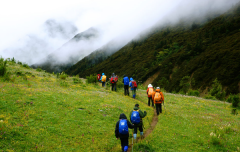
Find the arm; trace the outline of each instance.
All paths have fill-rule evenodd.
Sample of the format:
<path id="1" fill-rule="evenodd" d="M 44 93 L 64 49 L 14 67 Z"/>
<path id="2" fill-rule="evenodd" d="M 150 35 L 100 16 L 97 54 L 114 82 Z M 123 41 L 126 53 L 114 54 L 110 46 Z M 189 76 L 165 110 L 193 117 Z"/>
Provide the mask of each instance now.
<path id="1" fill-rule="evenodd" d="M 147 94 L 148 96 L 149 87 L 147 90 Z"/>
<path id="2" fill-rule="evenodd" d="M 147 114 L 147 112 L 146 111 L 142 112 L 143 111 L 139 110 L 139 114 L 141 118 L 144 118 Z"/>
<path id="3" fill-rule="evenodd" d="M 119 138 L 119 120 L 116 124 L 115 133 L 116 138 Z"/>
<path id="4" fill-rule="evenodd" d="M 135 128 L 134 127 L 134 125 L 129 122 L 131 121 L 127 120 L 128 127 L 131 129 Z"/>

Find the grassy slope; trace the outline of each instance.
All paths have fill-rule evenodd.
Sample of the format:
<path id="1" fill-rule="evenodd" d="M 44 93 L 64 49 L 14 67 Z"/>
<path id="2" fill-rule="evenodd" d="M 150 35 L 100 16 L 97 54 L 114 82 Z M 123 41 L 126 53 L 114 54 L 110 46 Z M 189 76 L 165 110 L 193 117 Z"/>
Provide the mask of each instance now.
<path id="1" fill-rule="evenodd" d="M 170 82 L 169 84 L 164 86 L 161 84 L 166 90 L 170 91 L 174 90 L 178 92 L 181 88 L 179 85 L 181 79 L 185 76 L 192 76 L 195 80 L 196 84 L 193 89 L 197 89 L 201 88 L 202 90 L 211 85 L 212 82 L 216 77 L 225 88 L 227 93 L 239 93 L 239 88 L 238 84 L 240 80 L 240 75 L 239 70 L 240 62 L 239 58 L 240 54 L 240 42 L 239 38 L 240 32 L 240 6 L 234 9 L 204 24 L 188 27 L 181 23 L 173 27 L 169 27 L 161 29 L 155 29 L 143 39 L 141 40 L 131 42 L 114 54 L 102 62 L 98 64 L 91 66 L 86 58 L 80 61 L 66 71 L 68 74 L 73 75 L 79 74 L 81 77 L 85 77 L 91 74 L 104 72 L 105 74 L 109 75 L 113 72 L 121 76 L 125 74 L 143 82 L 156 73 L 160 71 L 160 76 L 152 83 L 160 85 L 159 82 L 163 77 Z M 161 54 L 163 57 L 156 57 Z"/>
<path id="2" fill-rule="evenodd" d="M 8 69 L 13 79 L 17 70 L 27 77 L 27 80 L 23 80 L 24 76 L 16 76 L 15 82 L 6 82 L 0 77 L 0 150 L 29 151 L 43 151 L 110 151 L 120 146 L 120 142 L 115 139 L 114 132 L 115 125 L 118 120 L 120 113 L 124 113 L 128 116 L 135 103 L 140 103 L 141 107 L 147 110 L 149 119 L 151 119 L 153 115 L 152 109 L 129 97 L 125 97 L 122 93 L 118 93 L 112 92 L 95 85 L 81 84 L 74 84 L 71 78 L 67 78 L 67 87 L 62 86 L 63 82 L 58 79 L 54 75 L 43 72 L 37 72 L 36 70 L 24 68 L 22 66 L 8 62 Z M 149 127 L 147 123 L 145 128 Z"/>
<path id="3" fill-rule="evenodd" d="M 158 123 L 153 132 L 147 138 L 136 145 L 134 149 L 138 151 L 146 151 L 144 150 L 153 151 L 236 151 L 240 150 L 240 117 L 235 115 L 231 115 L 231 105 L 228 103 L 221 102 L 192 97 L 170 94 L 164 93 L 165 97 L 165 108 L 163 108 L 163 113 L 158 118 Z M 147 103 L 145 92 L 144 90 L 140 95 L 139 99 L 143 99 Z M 214 135 L 210 137 L 211 132 L 216 133 L 216 138 Z M 218 137 L 220 133 L 220 137 Z"/>

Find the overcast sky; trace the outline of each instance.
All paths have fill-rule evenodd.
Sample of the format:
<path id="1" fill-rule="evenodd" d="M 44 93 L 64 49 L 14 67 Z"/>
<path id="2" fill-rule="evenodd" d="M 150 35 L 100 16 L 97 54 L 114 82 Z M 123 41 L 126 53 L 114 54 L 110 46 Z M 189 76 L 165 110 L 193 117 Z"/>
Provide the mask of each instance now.
<path id="1" fill-rule="evenodd" d="M 216 11 L 223 12 L 232 7 L 236 3 L 240 0 L 6 0 L 1 2 L 0 9 L 0 56 L 5 58 L 10 57 L 10 58 L 14 57 L 24 62 L 31 64 L 34 62 L 35 58 L 43 57 L 60 47 L 77 33 L 82 32 L 92 27 L 98 28 L 102 34 L 94 46 L 99 47 L 103 45 L 112 39 L 119 36 L 126 40 L 132 39 L 135 35 L 143 30 L 152 26 L 159 21 L 163 23 L 170 22 L 176 22 L 183 17 L 193 16 L 191 17 L 203 16 L 210 11 Z M 46 26 L 46 21 L 52 20 L 62 28 L 65 34 L 61 34 L 53 33 L 49 34 L 49 30 Z M 88 54 L 91 53 L 96 48 L 90 48 Z M 55 26 L 51 27 L 55 29 Z"/>

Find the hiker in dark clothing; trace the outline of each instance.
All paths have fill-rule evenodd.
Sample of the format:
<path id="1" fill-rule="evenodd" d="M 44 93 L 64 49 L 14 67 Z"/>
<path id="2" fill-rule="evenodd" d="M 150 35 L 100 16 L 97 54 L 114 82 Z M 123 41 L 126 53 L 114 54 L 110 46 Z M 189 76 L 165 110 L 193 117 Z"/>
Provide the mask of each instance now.
<path id="1" fill-rule="evenodd" d="M 154 91 L 153 87 L 150 83 L 148 86 L 147 92 L 148 98 L 148 106 L 150 106 L 152 102 L 152 107 L 154 107 L 154 103 L 152 99 L 152 95 Z"/>
<path id="2" fill-rule="evenodd" d="M 113 73 L 110 79 L 110 83 L 112 84 L 112 91 L 115 90 L 116 92 L 116 84 L 118 80 L 118 77 L 114 75 L 116 74 Z"/>
<path id="3" fill-rule="evenodd" d="M 124 83 L 124 93 L 125 97 L 127 94 L 129 97 L 129 79 L 125 74 L 122 82 Z"/>
<path id="4" fill-rule="evenodd" d="M 130 117 L 131 121 L 134 125 L 134 132 L 133 136 L 136 143 L 137 135 L 137 130 L 139 127 L 140 134 L 142 139 L 143 137 L 143 122 L 142 118 L 144 118 L 147 114 L 147 112 L 146 111 L 142 112 L 139 107 L 139 104 L 136 104 L 132 111 L 130 113 Z M 137 120 L 138 118 L 138 122 Z"/>
<path id="5" fill-rule="evenodd" d="M 128 128 L 132 129 L 135 126 L 131 124 L 127 119 L 126 115 L 123 113 L 121 113 L 119 118 L 120 120 L 116 123 L 115 134 L 115 135 L 117 139 L 120 138 L 121 142 L 122 151 L 125 152 L 127 152 L 129 146 L 128 142 L 129 134 Z"/>

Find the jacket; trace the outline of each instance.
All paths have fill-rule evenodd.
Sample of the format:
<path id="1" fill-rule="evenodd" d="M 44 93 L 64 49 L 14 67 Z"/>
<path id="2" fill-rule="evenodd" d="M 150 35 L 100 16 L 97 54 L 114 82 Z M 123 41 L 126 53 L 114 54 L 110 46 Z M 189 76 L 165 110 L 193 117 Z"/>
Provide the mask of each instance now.
<path id="1" fill-rule="evenodd" d="M 160 89 L 156 89 L 156 92 L 154 92 L 153 91 L 152 98 L 153 102 L 154 100 L 154 104 L 159 104 L 164 103 L 164 96 L 162 92 L 161 93 Z M 155 100 L 154 97 L 156 93 L 157 92 L 160 92 L 161 98 L 160 102 L 155 103 L 157 102 Z"/>
<path id="2" fill-rule="evenodd" d="M 147 93 L 148 97 L 152 97 L 152 95 L 148 95 L 149 88 L 153 88 L 154 87 L 150 87 L 147 89 Z M 153 91 L 154 93 L 154 88 Z"/>
<path id="3" fill-rule="evenodd" d="M 120 120 L 116 123 L 115 132 L 116 139 L 117 138 L 129 138 L 129 133 L 124 135 L 125 134 L 120 134 L 119 131 L 119 124 Z M 126 115 L 124 113 L 120 114 L 119 120 L 120 119 L 127 119 Z M 128 128 L 132 129 L 133 127 L 134 129 L 134 125 L 132 125 L 129 121 L 128 119 L 127 122 Z"/>
<path id="4" fill-rule="evenodd" d="M 130 113 L 130 119 L 131 121 L 131 116 L 133 111 L 135 111 L 139 110 L 138 113 L 139 111 L 140 119 L 140 123 L 138 124 L 134 124 L 134 126 L 141 126 L 143 123 L 142 117 L 143 119 L 147 114 L 147 112 L 146 111 L 142 112 L 139 108 L 140 107 L 134 107 L 132 111 Z"/>

